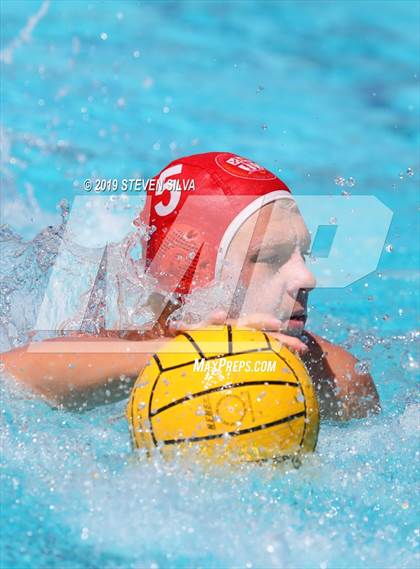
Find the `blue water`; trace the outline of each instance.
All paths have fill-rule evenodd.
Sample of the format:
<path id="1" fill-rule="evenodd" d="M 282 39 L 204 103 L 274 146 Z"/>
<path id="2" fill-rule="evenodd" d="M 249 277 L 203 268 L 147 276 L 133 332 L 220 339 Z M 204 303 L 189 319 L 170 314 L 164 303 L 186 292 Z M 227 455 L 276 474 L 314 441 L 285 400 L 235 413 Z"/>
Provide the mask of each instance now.
<path id="1" fill-rule="evenodd" d="M 342 425 L 323 423 L 316 454 L 299 470 L 279 471 L 261 467 L 205 472 L 196 467 L 133 461 L 123 414 L 125 401 L 79 414 L 52 409 L 5 378 L 2 383 L 1 568 L 227 568 L 418 568 L 418 486 L 417 465 L 419 442 L 418 371 L 418 249 L 419 5 L 416 1 L 330 2 L 152 2 L 2 1 L 2 108 L 1 125 L 2 221 L 10 225 L 2 234 L 0 321 L 2 349 L 23 343 L 34 323 L 62 232 L 59 202 L 83 194 L 83 179 L 149 177 L 176 156 L 214 150 L 233 151 L 256 160 L 281 175 L 298 194 L 373 194 L 395 213 L 377 270 L 345 289 L 319 289 L 312 293 L 308 328 L 348 347 L 369 366 L 382 399 L 383 415 Z M 26 22 L 41 9 L 31 32 Z"/>

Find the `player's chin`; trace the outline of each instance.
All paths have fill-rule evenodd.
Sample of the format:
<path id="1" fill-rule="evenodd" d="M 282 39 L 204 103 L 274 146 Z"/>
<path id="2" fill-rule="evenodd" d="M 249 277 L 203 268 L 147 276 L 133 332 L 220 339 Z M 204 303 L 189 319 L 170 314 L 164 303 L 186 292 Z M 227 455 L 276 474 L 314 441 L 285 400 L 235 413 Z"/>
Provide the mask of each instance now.
<path id="1" fill-rule="evenodd" d="M 305 326 L 306 320 L 307 319 L 290 319 L 284 332 L 288 335 L 295 337 L 299 337 L 303 334 Z"/>

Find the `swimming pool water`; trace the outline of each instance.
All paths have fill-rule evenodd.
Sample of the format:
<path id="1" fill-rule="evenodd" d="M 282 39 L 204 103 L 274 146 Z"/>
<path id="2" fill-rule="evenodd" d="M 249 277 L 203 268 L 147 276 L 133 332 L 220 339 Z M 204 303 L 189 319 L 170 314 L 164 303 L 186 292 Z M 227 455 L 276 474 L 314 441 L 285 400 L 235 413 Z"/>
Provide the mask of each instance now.
<path id="1" fill-rule="evenodd" d="M 414 568 L 418 566 L 418 462 L 419 436 L 418 391 L 418 248 L 419 4 L 415 2 L 147 2 L 3 1 L 1 38 L 3 91 L 1 124 L 2 218 L 11 228 L 2 231 L 0 322 L 2 350 L 23 342 L 34 323 L 59 242 L 60 200 L 82 195 L 84 178 L 149 177 L 178 155 L 221 149 L 241 153 L 280 173 L 297 194 L 374 194 L 395 213 L 377 271 L 344 289 L 318 289 L 311 294 L 308 328 L 348 347 L 370 367 L 384 406 L 381 416 L 346 424 L 322 423 L 317 452 L 299 470 L 279 471 L 265 466 L 204 472 L 196 466 L 153 464 L 133 459 L 123 416 L 125 401 L 77 414 L 54 409 L 2 378 L 1 568 L 149 568 L 184 567 Z M 28 43 L 20 33 L 40 9 Z"/>

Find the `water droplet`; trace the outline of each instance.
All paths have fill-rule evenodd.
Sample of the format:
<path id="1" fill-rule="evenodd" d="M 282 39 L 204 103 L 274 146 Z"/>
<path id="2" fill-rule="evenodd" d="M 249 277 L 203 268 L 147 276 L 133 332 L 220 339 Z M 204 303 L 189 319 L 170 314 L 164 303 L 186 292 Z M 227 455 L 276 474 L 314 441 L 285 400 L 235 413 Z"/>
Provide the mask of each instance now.
<path id="1" fill-rule="evenodd" d="M 410 371 L 418 370 L 420 366 L 418 361 L 409 353 L 405 354 L 406 357 L 404 357 L 404 354 L 401 358 L 401 363 L 403 368 Z"/>
<path id="2" fill-rule="evenodd" d="M 267 392 L 265 391 L 261 391 L 263 392 L 260 392 L 256 399 L 259 403 L 267 394 Z"/>
<path id="3" fill-rule="evenodd" d="M 393 250 L 393 246 L 391 244 L 387 244 L 389 245 L 386 245 L 385 250 L 389 253 L 391 253 Z"/>
<path id="4" fill-rule="evenodd" d="M 329 220 L 329 224 L 332 225 L 336 225 L 337 223 L 337 218 L 335 217 L 331 217 Z"/>
<path id="5" fill-rule="evenodd" d="M 265 90 L 264 86 L 259 85 L 256 90 L 256 94 L 258 94 Z"/>
<path id="6" fill-rule="evenodd" d="M 356 183 L 355 179 L 352 177 L 351 176 L 347 179 L 342 176 L 337 176 L 334 181 L 336 185 L 343 187 L 344 186 L 353 187 Z"/>
<path id="7" fill-rule="evenodd" d="M 135 50 L 133 53 L 133 57 L 135 58 L 139 58 L 140 56 L 140 52 L 139 50 Z"/>
<path id="8" fill-rule="evenodd" d="M 359 374 L 365 374 L 369 373 L 370 367 L 370 362 L 367 360 L 359 360 L 354 366 L 354 370 Z"/>
<path id="9" fill-rule="evenodd" d="M 408 169 L 407 167 L 406 174 L 411 177 L 412 175 L 413 177 L 414 173 L 413 169 L 409 167 Z"/>
<path id="10" fill-rule="evenodd" d="M 156 231 L 157 227 L 153 225 L 150 226 L 146 228 L 144 237 L 143 237 L 145 241 L 149 241 L 151 238 L 154 232 Z"/>
<path id="11" fill-rule="evenodd" d="M 268 125 L 266 124 L 262 124 L 261 127 L 262 130 L 266 131 L 268 129 Z"/>
<path id="12" fill-rule="evenodd" d="M 102 32 L 100 35 L 100 38 L 104 41 L 108 39 L 108 34 L 106 32 Z"/>
<path id="13" fill-rule="evenodd" d="M 390 320 L 388 319 L 390 318 L 389 314 L 384 314 L 382 318 L 384 321 Z"/>
<path id="14" fill-rule="evenodd" d="M 85 527 L 82 530 L 81 535 L 81 539 L 83 540 L 87 540 L 89 536 L 89 529 Z"/>

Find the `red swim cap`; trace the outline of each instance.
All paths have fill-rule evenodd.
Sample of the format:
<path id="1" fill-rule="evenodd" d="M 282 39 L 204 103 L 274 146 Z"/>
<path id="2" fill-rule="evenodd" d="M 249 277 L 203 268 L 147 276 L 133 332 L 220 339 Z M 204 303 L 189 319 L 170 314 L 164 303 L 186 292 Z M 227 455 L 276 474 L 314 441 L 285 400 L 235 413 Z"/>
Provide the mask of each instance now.
<path id="1" fill-rule="evenodd" d="M 289 188 L 274 174 L 250 160 L 231 153 L 210 152 L 176 159 L 163 169 L 147 186 L 146 202 L 139 219 L 142 223 L 152 228 L 142 240 L 145 268 L 157 279 L 162 291 L 185 294 L 198 287 L 203 287 L 219 276 L 228 247 L 241 224 L 263 205 L 285 197 L 291 197 Z"/>

